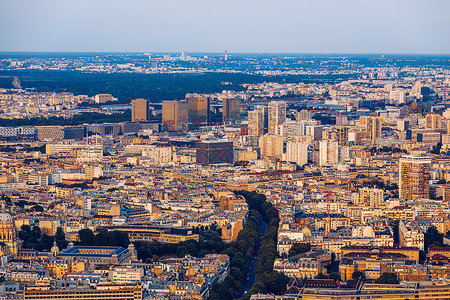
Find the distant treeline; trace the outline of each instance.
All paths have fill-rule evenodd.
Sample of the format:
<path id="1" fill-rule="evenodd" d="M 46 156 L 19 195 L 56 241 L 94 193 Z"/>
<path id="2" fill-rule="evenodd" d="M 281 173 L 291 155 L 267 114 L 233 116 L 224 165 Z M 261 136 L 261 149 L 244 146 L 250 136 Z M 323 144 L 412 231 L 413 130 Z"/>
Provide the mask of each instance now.
<path id="1" fill-rule="evenodd" d="M 129 103 L 131 99 L 144 98 L 156 102 L 169 99 L 183 99 L 186 93 L 216 93 L 225 90 L 240 90 L 244 88 L 239 84 L 246 83 L 279 82 L 279 83 L 310 82 L 326 82 L 331 83 L 349 79 L 353 75 L 304 75 L 272 76 L 254 75 L 238 73 L 214 73 L 188 74 L 152 74 L 118 73 L 111 74 L 97 73 L 84 73 L 76 71 L 51 71 L 29 70 L 19 70 L 15 71 L 0 71 L 0 88 L 12 88 L 12 83 L 14 76 L 18 76 L 23 88 L 35 88 L 39 92 L 71 92 L 77 95 L 87 95 L 91 96 L 102 93 L 108 93 L 119 99 L 119 103 Z"/>

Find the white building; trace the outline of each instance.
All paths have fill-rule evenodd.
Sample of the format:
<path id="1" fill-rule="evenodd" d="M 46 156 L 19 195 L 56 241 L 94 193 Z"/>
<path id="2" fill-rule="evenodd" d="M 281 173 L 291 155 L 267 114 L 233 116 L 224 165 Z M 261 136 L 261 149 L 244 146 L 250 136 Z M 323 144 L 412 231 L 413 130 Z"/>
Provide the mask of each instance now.
<path id="1" fill-rule="evenodd" d="M 320 141 L 319 144 L 319 165 L 324 166 L 322 165 L 329 164 L 330 164 L 338 162 L 339 156 L 339 149 L 338 142 L 336 141 Z"/>

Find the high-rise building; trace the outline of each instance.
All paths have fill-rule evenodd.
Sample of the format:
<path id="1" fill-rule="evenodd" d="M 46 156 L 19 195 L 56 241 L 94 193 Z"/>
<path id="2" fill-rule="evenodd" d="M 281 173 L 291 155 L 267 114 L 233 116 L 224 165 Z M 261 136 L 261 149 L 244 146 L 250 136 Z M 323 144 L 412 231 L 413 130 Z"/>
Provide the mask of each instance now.
<path id="1" fill-rule="evenodd" d="M 265 135 L 261 136 L 259 140 L 260 153 L 263 158 L 266 157 L 275 156 L 281 158 L 283 154 L 284 139 L 283 136 L 279 135 L 275 135 L 265 134 Z"/>
<path id="2" fill-rule="evenodd" d="M 145 99 L 136 99 L 131 101 L 132 111 L 132 116 L 131 121 L 134 122 L 145 122 L 149 120 L 149 101 Z"/>
<path id="3" fill-rule="evenodd" d="M 429 191 L 430 169 L 431 162 L 430 158 L 426 157 L 412 156 L 405 156 L 400 159 L 399 166 L 399 197 L 403 199 L 411 200 L 422 199 L 420 198 L 429 199 Z"/>
<path id="4" fill-rule="evenodd" d="M 166 129 L 167 130 L 175 131 L 178 130 L 185 130 L 187 125 L 188 119 L 188 102 L 185 100 L 179 101 L 173 100 L 168 101 L 162 101 L 162 122 Z"/>
<path id="5" fill-rule="evenodd" d="M 313 140 L 318 141 L 322 140 L 323 134 L 323 125 L 306 125 L 305 128 L 305 134 L 312 137 Z"/>
<path id="6" fill-rule="evenodd" d="M 289 122 L 285 122 L 279 126 L 279 134 L 284 136 L 286 139 L 293 138 L 303 135 L 302 132 L 302 125 L 300 122 L 294 121 L 287 121 Z"/>
<path id="7" fill-rule="evenodd" d="M 188 117 L 189 123 L 195 126 L 205 126 L 209 124 L 210 114 L 210 103 L 209 98 L 195 95 L 189 95 L 186 99 L 188 102 Z"/>
<path id="8" fill-rule="evenodd" d="M 442 118 L 439 114 L 431 113 L 426 115 L 426 119 L 425 126 L 427 128 L 435 129 L 436 128 L 442 128 Z"/>
<path id="9" fill-rule="evenodd" d="M 226 98 L 224 99 L 223 100 L 223 121 L 224 123 L 228 121 L 235 121 L 240 119 L 240 99 L 236 98 Z"/>
<path id="10" fill-rule="evenodd" d="M 422 85 L 420 81 L 417 81 L 411 89 L 410 92 L 411 95 L 415 96 L 419 96 L 421 95 L 421 91 Z"/>
<path id="11" fill-rule="evenodd" d="M 312 118 L 312 112 L 307 110 L 302 110 L 299 112 L 297 112 L 296 116 L 296 120 L 300 122 L 300 121 L 307 120 L 311 120 Z"/>
<path id="12" fill-rule="evenodd" d="M 256 110 L 254 110 L 248 112 L 248 135 L 253 136 L 261 136 L 263 132 L 263 126 L 264 120 L 263 122 L 263 117 L 260 111 Z"/>
<path id="13" fill-rule="evenodd" d="M 401 131 L 405 131 L 409 129 L 409 120 L 398 120 L 397 123 L 397 129 Z"/>
<path id="14" fill-rule="evenodd" d="M 252 136 L 261 136 L 266 133 L 267 123 L 267 107 L 263 106 L 256 106 L 254 110 L 248 112 L 248 134 Z"/>
<path id="15" fill-rule="evenodd" d="M 366 187 L 359 190 L 359 203 L 354 203 L 357 204 L 365 204 L 373 208 L 376 208 L 380 206 L 383 202 L 383 197 L 384 193 L 382 189 L 372 188 L 368 188 Z"/>
<path id="16" fill-rule="evenodd" d="M 336 116 L 336 126 L 346 126 L 348 123 L 348 119 L 346 115 L 345 115 L 340 114 Z"/>
<path id="17" fill-rule="evenodd" d="M 402 104 L 406 103 L 406 92 L 400 89 L 395 89 L 397 90 L 391 90 L 390 93 L 389 97 L 391 101 L 389 101 L 393 104 Z"/>
<path id="18" fill-rule="evenodd" d="M 379 117 L 374 117 L 370 116 L 368 117 L 361 117 L 359 121 L 361 125 L 365 125 L 367 131 L 371 141 L 373 145 L 374 144 L 376 140 L 381 138 L 381 118 Z"/>
<path id="19" fill-rule="evenodd" d="M 279 126 L 285 122 L 286 120 L 286 102 L 284 101 L 272 101 L 269 103 L 268 112 L 268 132 L 270 135 L 279 134 Z"/>
<path id="20" fill-rule="evenodd" d="M 233 164 L 234 157 L 233 150 L 233 142 L 223 141 L 213 140 L 215 141 L 208 141 L 198 142 L 196 145 L 196 162 L 203 165 L 220 164 Z"/>
<path id="21" fill-rule="evenodd" d="M 286 147 L 286 158 L 285 160 L 290 162 L 294 162 L 299 165 L 302 166 L 308 163 L 308 148 L 309 144 L 297 141 L 293 141 L 295 142 L 287 142 Z"/>
<path id="22" fill-rule="evenodd" d="M 332 129 L 331 134 L 332 140 L 333 140 L 337 141 L 340 146 L 344 146 L 348 145 L 348 127 L 340 126 L 334 126 Z"/>
<path id="23" fill-rule="evenodd" d="M 330 141 L 326 140 L 328 141 L 320 141 L 319 144 L 319 165 L 322 166 L 326 164 L 335 163 L 339 161 L 339 149 L 338 142 L 334 141 Z"/>

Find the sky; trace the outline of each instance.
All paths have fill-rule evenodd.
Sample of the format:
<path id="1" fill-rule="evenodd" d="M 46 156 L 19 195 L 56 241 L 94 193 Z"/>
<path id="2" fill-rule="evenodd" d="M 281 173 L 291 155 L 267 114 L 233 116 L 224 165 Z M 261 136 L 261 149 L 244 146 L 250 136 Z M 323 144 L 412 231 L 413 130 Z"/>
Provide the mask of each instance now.
<path id="1" fill-rule="evenodd" d="M 222 52 L 227 49 L 229 53 L 346 53 L 417 54 L 450 54 L 450 0 L 271 0 L 228 0 L 224 1 L 208 0 L 0 0 L 0 51 L 94 52 Z"/>

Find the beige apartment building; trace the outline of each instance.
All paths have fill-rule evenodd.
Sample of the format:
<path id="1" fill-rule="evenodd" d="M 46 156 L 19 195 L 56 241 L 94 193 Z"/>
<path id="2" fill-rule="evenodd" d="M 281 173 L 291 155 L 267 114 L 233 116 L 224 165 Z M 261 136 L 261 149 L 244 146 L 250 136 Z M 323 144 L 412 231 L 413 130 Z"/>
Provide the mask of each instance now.
<path id="1" fill-rule="evenodd" d="M 263 106 L 257 106 L 256 105 L 255 110 L 251 111 L 248 112 L 248 134 L 251 136 L 260 136 L 264 134 L 265 122 L 265 114 L 267 114 L 267 107 Z"/>
<path id="2" fill-rule="evenodd" d="M 430 158 L 426 157 L 412 156 L 405 156 L 400 159 L 399 166 L 399 197 L 403 199 L 409 200 L 413 200 L 425 198 L 425 199 L 429 198 L 429 191 L 430 169 L 431 162 Z"/>
<path id="3" fill-rule="evenodd" d="M 284 101 L 272 101 L 269 103 L 268 112 L 268 133 L 272 135 L 277 134 L 279 134 L 279 130 L 278 127 L 286 121 L 286 102 Z"/>
<path id="4" fill-rule="evenodd" d="M 272 156 L 281 157 L 283 154 L 283 146 L 284 140 L 283 136 L 266 134 L 260 138 L 259 141 L 260 149 L 260 153 L 263 158 Z"/>

